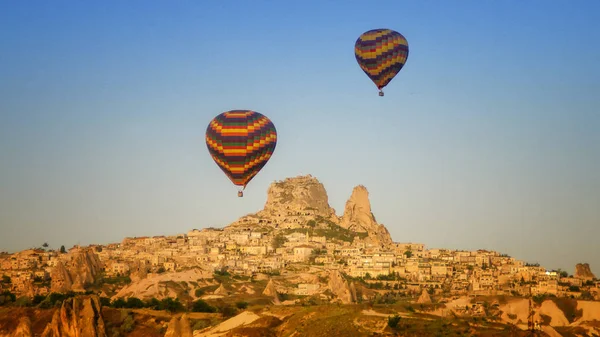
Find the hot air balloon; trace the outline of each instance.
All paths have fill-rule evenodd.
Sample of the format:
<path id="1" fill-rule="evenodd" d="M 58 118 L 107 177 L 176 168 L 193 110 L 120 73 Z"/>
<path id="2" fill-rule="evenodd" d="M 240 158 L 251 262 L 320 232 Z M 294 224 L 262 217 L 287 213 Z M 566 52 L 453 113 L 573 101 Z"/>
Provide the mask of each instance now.
<path id="1" fill-rule="evenodd" d="M 270 119 L 260 113 L 249 110 L 231 110 L 220 114 L 211 120 L 207 128 L 205 138 L 209 153 L 216 163 L 236 186 L 243 187 L 238 192 L 239 197 L 243 197 L 243 191 L 248 183 L 253 179 L 265 165 L 271 157 L 275 149 L 277 140 L 277 133 L 274 125 Z"/>
<path id="2" fill-rule="evenodd" d="M 403 67 L 407 59 L 409 50 L 407 41 L 403 35 L 395 31 L 388 29 L 375 29 L 366 32 L 359 36 L 355 44 L 355 57 L 361 68 L 375 84 L 379 90 L 379 96 L 384 96 L 382 89 L 390 82 Z"/>

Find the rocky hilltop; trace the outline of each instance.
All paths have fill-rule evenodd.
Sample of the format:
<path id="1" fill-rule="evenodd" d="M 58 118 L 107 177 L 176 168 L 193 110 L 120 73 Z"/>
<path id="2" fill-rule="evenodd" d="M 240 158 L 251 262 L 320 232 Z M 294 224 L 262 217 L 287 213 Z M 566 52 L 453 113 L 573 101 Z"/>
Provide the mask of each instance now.
<path id="1" fill-rule="evenodd" d="M 590 280 L 595 279 L 595 275 L 592 272 L 588 263 L 579 263 L 576 265 L 575 272 L 575 277 L 578 278 L 585 280 Z"/>
<path id="2" fill-rule="evenodd" d="M 313 221 L 317 223 L 326 223 L 336 225 L 357 233 L 364 233 L 360 240 L 375 245 L 387 246 L 392 244 L 391 236 L 383 224 L 378 224 L 372 212 L 367 187 L 360 185 L 355 187 L 346 204 L 342 217 L 337 216 L 335 211 L 329 204 L 328 196 L 324 185 L 316 178 L 311 175 L 305 175 L 274 182 L 270 186 L 267 193 L 267 200 L 263 209 L 257 213 L 247 215 L 230 225 L 226 229 L 236 229 L 240 227 L 250 227 L 258 225 L 264 225 L 282 229 L 297 228 L 302 228 Z"/>

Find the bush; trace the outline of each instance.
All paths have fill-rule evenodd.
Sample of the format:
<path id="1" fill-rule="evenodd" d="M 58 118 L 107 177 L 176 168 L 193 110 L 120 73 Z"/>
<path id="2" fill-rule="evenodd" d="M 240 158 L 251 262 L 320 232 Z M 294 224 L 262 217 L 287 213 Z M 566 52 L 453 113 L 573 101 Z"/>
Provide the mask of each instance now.
<path id="1" fill-rule="evenodd" d="M 106 307 L 110 307 L 111 305 L 111 303 L 110 298 L 106 297 L 100 297 L 100 302 L 101 306 Z"/>
<path id="2" fill-rule="evenodd" d="M 237 302 L 236 305 L 237 308 L 243 310 L 247 308 L 248 307 L 248 303 L 244 301 L 239 301 L 241 302 Z"/>
<path id="3" fill-rule="evenodd" d="M 199 312 L 212 313 L 216 312 L 216 308 L 208 304 L 206 301 L 202 300 L 198 300 L 193 302 L 192 307 L 192 311 L 195 312 Z"/>
<path id="4" fill-rule="evenodd" d="M 193 325 L 192 329 L 193 331 L 197 330 L 201 330 L 210 326 L 210 321 L 206 320 L 199 320 Z"/>
<path id="5" fill-rule="evenodd" d="M 135 324 L 135 322 L 132 316 L 133 315 L 128 315 L 122 323 L 120 328 L 122 332 L 128 333 L 134 330 Z"/>
<path id="6" fill-rule="evenodd" d="M 159 309 L 161 310 L 165 310 L 171 313 L 185 311 L 185 309 L 182 303 L 178 299 L 168 298 L 164 298 L 160 303 Z"/>
<path id="7" fill-rule="evenodd" d="M 222 313 L 223 317 L 232 317 L 237 314 L 237 309 L 229 305 L 226 305 L 218 309 Z"/>
<path id="8" fill-rule="evenodd" d="M 198 288 L 198 289 L 195 290 L 195 295 L 196 297 L 200 297 L 204 295 L 204 293 L 205 293 L 203 289 Z"/>
<path id="9" fill-rule="evenodd" d="M 397 327 L 399 323 L 401 318 L 400 316 L 396 314 L 396 315 L 388 317 L 388 326 L 393 329 L 397 328 Z"/>
<path id="10" fill-rule="evenodd" d="M 0 295 L 0 306 L 4 305 L 8 305 L 9 303 L 17 301 L 16 300 L 16 296 L 12 293 L 9 291 L 5 291 L 1 294 Z"/>
<path id="11" fill-rule="evenodd" d="M 32 304 L 30 298 L 26 296 L 21 296 L 23 297 L 19 297 L 15 302 L 15 305 L 21 307 L 29 306 Z"/>

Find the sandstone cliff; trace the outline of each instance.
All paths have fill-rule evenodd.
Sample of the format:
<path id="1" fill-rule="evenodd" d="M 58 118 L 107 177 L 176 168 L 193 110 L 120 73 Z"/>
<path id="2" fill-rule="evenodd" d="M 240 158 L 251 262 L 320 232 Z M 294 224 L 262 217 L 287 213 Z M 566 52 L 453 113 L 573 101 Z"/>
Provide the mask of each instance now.
<path id="1" fill-rule="evenodd" d="M 65 263 L 60 260 L 51 272 L 51 288 L 52 292 L 84 291 L 86 285 L 95 282 L 95 281 L 102 269 L 101 263 L 96 253 L 90 248 L 86 249 L 74 249 L 70 251 Z"/>
<path id="2" fill-rule="evenodd" d="M 90 296 L 79 296 L 65 300 L 59 310 L 55 311 L 52 321 L 45 329 L 42 334 L 42 337 L 79 337 L 83 336 L 90 337 L 106 337 L 106 331 L 101 309 L 101 305 L 98 296 L 92 295 Z"/>
<path id="3" fill-rule="evenodd" d="M 580 263 L 576 265 L 576 268 L 574 277 L 577 278 L 585 280 L 591 280 L 595 278 L 595 276 L 592 272 L 588 263 Z"/>

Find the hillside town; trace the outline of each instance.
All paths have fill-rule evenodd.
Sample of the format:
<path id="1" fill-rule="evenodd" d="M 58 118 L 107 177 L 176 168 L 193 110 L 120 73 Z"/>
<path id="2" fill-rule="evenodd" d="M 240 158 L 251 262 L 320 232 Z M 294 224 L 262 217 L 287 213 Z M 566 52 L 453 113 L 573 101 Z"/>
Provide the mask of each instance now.
<path id="1" fill-rule="evenodd" d="M 269 190 L 265 208 L 258 213 L 245 216 L 223 228 L 194 229 L 182 235 L 125 238 L 119 243 L 55 250 L 40 248 L 0 255 L 1 288 L 20 296 L 46 295 L 52 292 L 83 291 L 101 275 L 106 278 L 129 277 L 135 281 L 166 273 L 174 273 L 198 268 L 209 272 L 226 270 L 229 274 L 252 277 L 258 274 L 281 275 L 308 266 L 324 270 L 335 270 L 350 279 L 359 279 L 379 290 L 401 290 L 420 295 L 424 289 L 430 294 L 445 297 L 468 295 L 504 295 L 515 296 L 542 295 L 600 301 L 600 280 L 596 279 L 587 264 L 577 264 L 575 275 L 559 270 L 551 270 L 491 250 L 466 251 L 427 247 L 421 243 L 394 243 L 384 226 L 377 223 L 371 211 L 366 188 L 357 185 L 348 201 L 343 216 L 338 218 L 328 204 L 326 192 L 322 184 L 309 175 L 274 183 Z M 296 283 L 280 290 L 297 295 L 310 295 L 321 293 L 324 289 L 317 283 Z"/>

